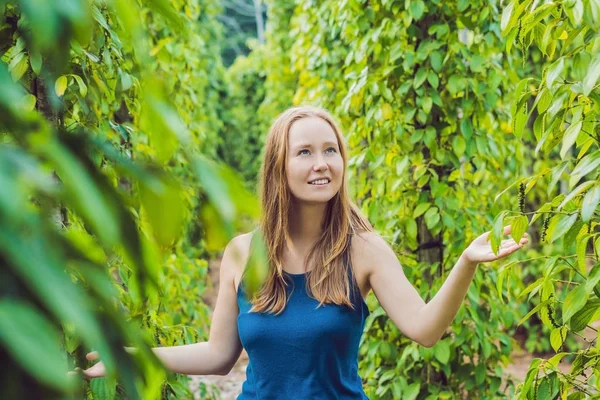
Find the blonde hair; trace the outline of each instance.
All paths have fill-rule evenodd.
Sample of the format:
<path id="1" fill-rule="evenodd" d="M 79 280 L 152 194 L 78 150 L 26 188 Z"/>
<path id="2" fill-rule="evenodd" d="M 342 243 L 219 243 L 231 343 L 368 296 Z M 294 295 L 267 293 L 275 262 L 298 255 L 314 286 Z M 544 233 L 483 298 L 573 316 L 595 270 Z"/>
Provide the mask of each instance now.
<path id="1" fill-rule="evenodd" d="M 308 117 L 317 117 L 327 122 L 334 131 L 344 164 L 344 171 L 340 190 L 328 203 L 322 233 L 309 253 L 307 259 L 308 264 L 313 263 L 313 268 L 306 276 L 306 288 L 309 295 L 319 301 L 319 305 L 331 303 L 353 307 L 350 296 L 350 283 L 346 268 L 350 266 L 350 239 L 359 231 L 372 231 L 372 227 L 349 197 L 347 190 L 346 174 L 347 154 L 344 139 L 332 116 L 324 109 L 312 106 L 296 106 L 288 109 L 278 116 L 269 130 L 260 172 L 259 187 L 262 212 L 260 227 L 266 246 L 269 264 L 267 277 L 255 296 L 250 300 L 252 304 L 251 312 L 270 312 L 277 315 L 283 311 L 287 303 L 286 286 L 282 262 L 284 247 L 287 243 L 291 248 L 291 240 L 288 228 L 289 215 L 292 202 L 292 196 L 286 179 L 286 165 L 290 127 L 297 120 Z"/>

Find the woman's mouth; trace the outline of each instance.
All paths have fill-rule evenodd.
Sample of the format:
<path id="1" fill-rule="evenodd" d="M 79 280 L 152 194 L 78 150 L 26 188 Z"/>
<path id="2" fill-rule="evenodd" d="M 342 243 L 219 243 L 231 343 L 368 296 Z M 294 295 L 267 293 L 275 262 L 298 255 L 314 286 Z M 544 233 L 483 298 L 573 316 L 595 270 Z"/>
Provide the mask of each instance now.
<path id="1" fill-rule="evenodd" d="M 308 182 L 309 184 L 317 186 L 324 186 L 329 184 L 330 183 L 330 179 L 326 178 L 321 178 L 323 179 L 319 179 Z"/>

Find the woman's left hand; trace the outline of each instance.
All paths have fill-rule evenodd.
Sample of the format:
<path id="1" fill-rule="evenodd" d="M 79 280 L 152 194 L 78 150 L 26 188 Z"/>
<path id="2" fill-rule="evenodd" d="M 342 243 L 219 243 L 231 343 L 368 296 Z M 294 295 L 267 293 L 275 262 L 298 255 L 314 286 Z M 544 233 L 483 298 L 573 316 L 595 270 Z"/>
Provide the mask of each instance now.
<path id="1" fill-rule="evenodd" d="M 506 257 L 522 248 L 526 244 L 529 242 L 529 236 L 526 232 L 520 240 L 520 243 L 516 243 L 513 238 L 502 240 L 499 248 L 498 255 L 493 253 L 491 244 L 488 239 L 491 232 L 488 231 L 478 237 L 466 248 L 462 254 L 462 257 L 468 262 L 474 264 L 489 262 L 498 260 L 502 258 Z M 510 235 L 511 231 L 511 226 L 509 225 L 504 227 L 503 236 Z"/>

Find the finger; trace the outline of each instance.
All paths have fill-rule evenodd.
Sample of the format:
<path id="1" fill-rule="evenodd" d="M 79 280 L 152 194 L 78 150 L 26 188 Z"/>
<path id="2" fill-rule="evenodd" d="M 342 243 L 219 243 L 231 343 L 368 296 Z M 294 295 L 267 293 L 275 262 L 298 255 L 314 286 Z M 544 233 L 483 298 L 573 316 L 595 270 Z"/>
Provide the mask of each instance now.
<path id="1" fill-rule="evenodd" d="M 75 367 L 72 371 L 68 371 L 67 374 L 67 376 L 71 377 L 75 376 L 79 376 L 85 378 L 84 373 L 84 372 L 81 368 L 77 367 Z"/>
<path id="2" fill-rule="evenodd" d="M 94 360 L 95 360 L 99 357 L 99 353 L 97 351 L 93 351 L 86 354 L 86 359 L 91 361 Z"/>
<path id="3" fill-rule="evenodd" d="M 97 377 L 98 375 L 95 371 L 94 373 L 93 367 L 91 367 L 87 369 L 82 371 L 83 375 L 83 376 L 85 379 L 89 379 Z"/>

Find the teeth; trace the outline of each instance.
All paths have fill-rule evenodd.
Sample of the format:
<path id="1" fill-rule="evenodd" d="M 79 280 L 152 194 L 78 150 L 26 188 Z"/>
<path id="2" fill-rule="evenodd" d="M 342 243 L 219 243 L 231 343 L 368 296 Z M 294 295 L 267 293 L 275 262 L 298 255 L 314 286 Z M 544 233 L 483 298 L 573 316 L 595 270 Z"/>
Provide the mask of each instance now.
<path id="1" fill-rule="evenodd" d="M 318 185 L 321 184 L 327 184 L 329 181 L 326 179 L 319 179 L 321 180 L 317 180 L 310 183 L 313 184 Z"/>

